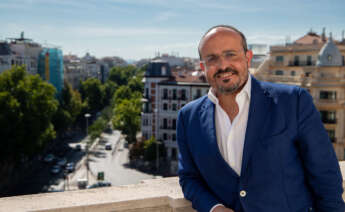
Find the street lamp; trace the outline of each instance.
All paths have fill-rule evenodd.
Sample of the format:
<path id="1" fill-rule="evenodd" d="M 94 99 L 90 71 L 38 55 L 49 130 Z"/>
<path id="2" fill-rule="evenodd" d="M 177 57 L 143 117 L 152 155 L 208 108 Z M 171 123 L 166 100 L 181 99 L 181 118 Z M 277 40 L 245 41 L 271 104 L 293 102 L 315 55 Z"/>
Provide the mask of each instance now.
<path id="1" fill-rule="evenodd" d="M 86 162 L 87 174 L 86 172 L 87 177 L 86 175 L 87 179 L 87 182 L 89 182 L 89 143 L 87 140 L 86 147 L 86 153 L 87 157 Z M 84 115 L 86 119 L 86 139 L 88 135 L 88 119 L 91 115 L 88 113 L 87 113 Z"/>

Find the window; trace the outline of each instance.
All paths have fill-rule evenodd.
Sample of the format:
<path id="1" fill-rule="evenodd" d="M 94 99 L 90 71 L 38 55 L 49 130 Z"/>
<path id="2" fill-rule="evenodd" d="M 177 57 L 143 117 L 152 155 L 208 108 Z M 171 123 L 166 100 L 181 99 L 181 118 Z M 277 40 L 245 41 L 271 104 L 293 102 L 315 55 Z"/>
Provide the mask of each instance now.
<path id="1" fill-rule="evenodd" d="M 182 90 L 181 91 L 181 100 L 186 100 L 186 90 L 184 89 Z"/>
<path id="2" fill-rule="evenodd" d="M 166 75 L 167 73 L 166 72 L 166 68 L 167 67 L 163 66 L 161 68 L 161 73 L 162 75 Z"/>
<path id="3" fill-rule="evenodd" d="M 326 130 L 331 141 L 333 144 L 335 141 L 335 130 L 331 130 L 333 129 L 329 130 L 328 129 Z"/>
<path id="4" fill-rule="evenodd" d="M 335 124 L 336 122 L 336 111 L 320 111 L 321 118 L 323 123 L 328 124 Z"/>
<path id="5" fill-rule="evenodd" d="M 295 76 L 296 74 L 296 72 L 295 71 L 291 71 L 290 75 L 291 73 L 291 76 Z"/>
<path id="6" fill-rule="evenodd" d="M 177 104 L 173 103 L 175 104 L 172 104 L 172 110 L 175 111 L 177 110 Z"/>
<path id="7" fill-rule="evenodd" d="M 275 73 L 275 75 L 284 75 L 284 72 L 281 70 L 276 70 Z"/>
<path id="8" fill-rule="evenodd" d="M 143 119 L 143 126 L 148 126 L 148 119 Z"/>
<path id="9" fill-rule="evenodd" d="M 177 152 L 176 148 L 172 148 L 172 160 L 177 160 Z"/>
<path id="10" fill-rule="evenodd" d="M 335 100 L 336 100 L 336 91 L 320 91 L 320 99 Z"/>
<path id="11" fill-rule="evenodd" d="M 276 62 L 283 63 L 284 59 L 284 56 L 276 56 Z"/>
<path id="12" fill-rule="evenodd" d="M 174 100 L 177 99 L 177 90 L 175 89 L 173 89 L 173 98 Z"/>
<path id="13" fill-rule="evenodd" d="M 168 99 L 168 91 L 165 87 L 163 90 L 163 99 Z"/>
<path id="14" fill-rule="evenodd" d="M 312 56 L 308 55 L 307 58 L 307 66 L 313 65 L 312 64 Z"/>
<path id="15" fill-rule="evenodd" d="M 167 128 L 168 123 L 167 125 L 167 119 L 165 117 L 163 120 L 163 129 L 167 129 L 168 127 Z"/>
<path id="16" fill-rule="evenodd" d="M 163 136 L 163 140 L 167 140 L 167 133 L 164 133 Z"/>
<path id="17" fill-rule="evenodd" d="M 173 129 L 176 130 L 176 119 L 173 119 L 172 126 Z"/>
<path id="18" fill-rule="evenodd" d="M 172 140 L 175 141 L 176 141 L 176 134 L 174 134 L 176 133 L 172 134 Z"/>
<path id="19" fill-rule="evenodd" d="M 163 105 L 163 109 L 165 112 L 168 108 L 168 107 L 167 103 L 164 103 Z"/>
<path id="20" fill-rule="evenodd" d="M 295 56 L 294 59 L 294 66 L 299 66 L 299 56 Z"/>

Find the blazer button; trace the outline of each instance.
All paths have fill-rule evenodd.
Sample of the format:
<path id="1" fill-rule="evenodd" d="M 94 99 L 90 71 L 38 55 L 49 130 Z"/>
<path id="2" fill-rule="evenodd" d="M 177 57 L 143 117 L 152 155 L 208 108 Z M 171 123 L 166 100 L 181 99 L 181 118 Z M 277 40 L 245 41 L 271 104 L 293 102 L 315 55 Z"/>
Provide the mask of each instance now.
<path id="1" fill-rule="evenodd" d="M 241 197 L 245 197 L 246 196 L 246 192 L 247 191 L 244 190 L 240 191 L 240 195 Z"/>

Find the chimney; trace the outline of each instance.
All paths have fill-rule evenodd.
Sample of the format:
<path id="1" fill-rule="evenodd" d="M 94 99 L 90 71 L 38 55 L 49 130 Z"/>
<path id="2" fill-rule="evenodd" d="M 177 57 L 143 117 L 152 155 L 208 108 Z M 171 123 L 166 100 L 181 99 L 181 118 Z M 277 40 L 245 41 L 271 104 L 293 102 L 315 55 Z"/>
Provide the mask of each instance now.
<path id="1" fill-rule="evenodd" d="M 325 30 L 326 30 L 324 26 L 323 28 L 322 37 L 322 41 L 325 42 L 326 40 Z"/>

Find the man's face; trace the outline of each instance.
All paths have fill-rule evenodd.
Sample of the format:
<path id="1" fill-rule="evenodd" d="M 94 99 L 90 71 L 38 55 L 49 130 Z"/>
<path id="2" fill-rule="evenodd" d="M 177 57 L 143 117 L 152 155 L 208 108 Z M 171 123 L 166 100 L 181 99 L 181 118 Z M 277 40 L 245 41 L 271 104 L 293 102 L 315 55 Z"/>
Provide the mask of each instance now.
<path id="1" fill-rule="evenodd" d="M 208 33 L 204 38 L 200 46 L 200 50 L 202 61 L 200 64 L 202 70 L 204 70 L 206 75 L 207 80 L 216 93 L 216 95 L 223 94 L 236 94 L 243 88 L 248 78 L 248 70 L 252 56 L 252 52 L 250 51 L 244 52 L 241 36 L 237 32 L 224 28 L 216 28 Z"/>

